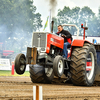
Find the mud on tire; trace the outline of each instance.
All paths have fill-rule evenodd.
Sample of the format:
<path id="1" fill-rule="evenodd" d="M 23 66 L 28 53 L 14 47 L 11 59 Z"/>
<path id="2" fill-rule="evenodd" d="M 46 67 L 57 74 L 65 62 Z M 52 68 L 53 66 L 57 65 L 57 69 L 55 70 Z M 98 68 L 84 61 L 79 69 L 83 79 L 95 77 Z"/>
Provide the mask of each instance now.
<path id="1" fill-rule="evenodd" d="M 74 85 L 77 85 L 90 86 L 93 84 L 95 78 L 96 70 L 97 62 L 96 53 L 95 49 L 93 45 L 88 43 L 84 43 L 84 46 L 82 47 L 75 47 L 72 52 L 71 59 L 70 68 L 71 76 L 71 80 Z M 91 63 L 90 68 L 91 66 L 90 71 L 87 69 L 87 65 L 89 59 Z"/>

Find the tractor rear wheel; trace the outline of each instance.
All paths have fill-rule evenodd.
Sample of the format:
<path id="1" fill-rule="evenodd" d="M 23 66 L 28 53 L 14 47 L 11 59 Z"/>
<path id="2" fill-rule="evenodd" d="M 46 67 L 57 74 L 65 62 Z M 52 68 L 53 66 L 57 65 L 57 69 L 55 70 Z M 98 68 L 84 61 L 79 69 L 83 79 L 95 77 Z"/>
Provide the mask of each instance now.
<path id="1" fill-rule="evenodd" d="M 35 64 L 37 65 L 30 66 L 30 71 L 29 69 L 31 81 L 34 83 L 51 83 L 54 77 L 53 69 L 51 67 L 45 68 L 41 65 Z"/>
<path id="2" fill-rule="evenodd" d="M 84 46 L 82 47 L 78 47 L 74 48 L 72 52 L 70 65 L 71 79 L 72 83 L 75 85 L 91 86 L 92 86 L 93 83 L 95 78 L 96 70 L 97 62 L 96 53 L 95 49 L 93 45 L 88 43 L 84 43 Z"/>

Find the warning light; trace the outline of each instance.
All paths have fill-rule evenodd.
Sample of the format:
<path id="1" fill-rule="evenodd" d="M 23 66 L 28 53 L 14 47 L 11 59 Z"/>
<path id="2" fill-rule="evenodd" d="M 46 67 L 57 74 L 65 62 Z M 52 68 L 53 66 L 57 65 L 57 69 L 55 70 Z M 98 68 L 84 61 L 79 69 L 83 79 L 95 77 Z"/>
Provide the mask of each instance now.
<path id="1" fill-rule="evenodd" d="M 81 24 L 81 28 L 83 28 L 83 24 Z"/>

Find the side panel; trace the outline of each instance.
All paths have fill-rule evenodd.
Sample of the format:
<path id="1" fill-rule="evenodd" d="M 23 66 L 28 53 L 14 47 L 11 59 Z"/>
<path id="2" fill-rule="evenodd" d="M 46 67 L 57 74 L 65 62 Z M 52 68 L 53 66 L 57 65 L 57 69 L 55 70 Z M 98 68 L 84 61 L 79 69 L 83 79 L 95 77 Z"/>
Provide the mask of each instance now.
<path id="1" fill-rule="evenodd" d="M 97 51 L 97 64 L 100 68 L 100 51 Z M 99 71 L 99 73 L 100 73 L 100 72 Z"/>
<path id="2" fill-rule="evenodd" d="M 96 50 L 97 56 L 97 65 L 96 74 L 95 81 L 100 81 L 100 44 L 94 44 Z"/>
<path id="3" fill-rule="evenodd" d="M 95 81 L 100 81 L 100 51 L 97 51 L 97 67 L 96 72 Z"/>
<path id="4" fill-rule="evenodd" d="M 51 33 L 47 34 L 47 44 L 46 53 L 49 53 L 50 49 L 50 46 L 53 45 L 62 49 L 63 49 L 64 41 L 65 40 L 61 37 L 57 36 L 53 34 L 49 34 Z"/>
<path id="5" fill-rule="evenodd" d="M 84 43 L 84 42 L 91 43 L 89 41 L 85 40 L 81 40 L 75 39 L 72 44 L 72 48 L 74 46 L 83 47 Z"/>
<path id="6" fill-rule="evenodd" d="M 74 39 L 74 41 L 72 42 L 70 55 L 69 55 L 70 57 L 73 49 L 73 47 L 83 47 L 83 46 L 85 42 L 90 43 L 89 41 L 85 40 Z"/>

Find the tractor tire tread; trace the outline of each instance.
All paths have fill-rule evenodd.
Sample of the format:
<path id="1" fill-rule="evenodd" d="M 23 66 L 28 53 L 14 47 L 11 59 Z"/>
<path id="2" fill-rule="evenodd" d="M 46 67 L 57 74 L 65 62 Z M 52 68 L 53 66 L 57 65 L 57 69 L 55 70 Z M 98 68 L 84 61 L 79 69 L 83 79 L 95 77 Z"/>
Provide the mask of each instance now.
<path id="1" fill-rule="evenodd" d="M 92 82 L 91 84 L 86 81 L 85 75 L 85 71 L 86 69 L 84 67 L 86 63 L 86 56 L 88 50 L 90 50 L 88 49 L 92 47 L 94 50 L 95 52 L 95 50 L 94 46 L 89 43 L 85 43 L 83 47 L 81 48 L 78 47 L 74 48 L 74 50 L 72 52 L 71 60 L 70 67 L 71 76 L 71 80 L 74 85 L 78 85 L 89 86 L 93 84 Z M 96 61 L 96 54 L 94 54 L 95 58 L 95 63 Z M 96 67 L 96 62 L 95 65 Z"/>
<path id="2" fill-rule="evenodd" d="M 30 67 L 30 71 L 29 69 L 31 81 L 34 83 L 40 83 L 44 82 L 44 70 L 41 68 L 36 68 L 35 66 L 35 68 L 31 66 Z"/>

